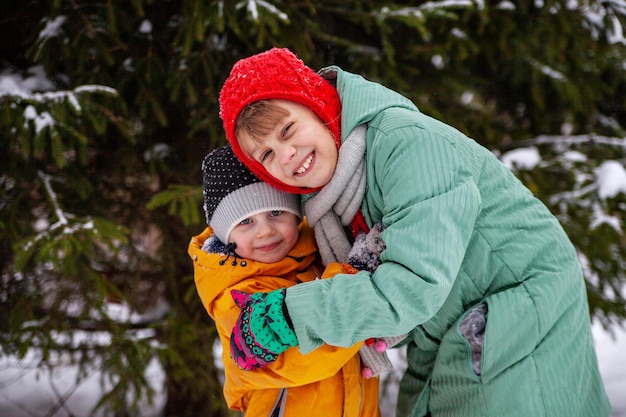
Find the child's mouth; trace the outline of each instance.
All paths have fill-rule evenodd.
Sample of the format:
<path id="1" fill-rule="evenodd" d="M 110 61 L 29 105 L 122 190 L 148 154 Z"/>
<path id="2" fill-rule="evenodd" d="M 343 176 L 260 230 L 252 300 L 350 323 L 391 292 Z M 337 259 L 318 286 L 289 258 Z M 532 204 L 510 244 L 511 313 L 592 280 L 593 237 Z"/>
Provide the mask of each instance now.
<path id="1" fill-rule="evenodd" d="M 313 154 L 310 154 L 306 159 L 299 169 L 298 168 L 295 172 L 296 175 L 300 175 L 305 173 L 309 168 L 310 167 L 313 160 Z"/>
<path id="2" fill-rule="evenodd" d="M 281 242 L 279 241 L 277 242 L 276 242 L 257 247 L 256 249 L 260 251 L 266 252 L 275 250 L 280 244 Z"/>

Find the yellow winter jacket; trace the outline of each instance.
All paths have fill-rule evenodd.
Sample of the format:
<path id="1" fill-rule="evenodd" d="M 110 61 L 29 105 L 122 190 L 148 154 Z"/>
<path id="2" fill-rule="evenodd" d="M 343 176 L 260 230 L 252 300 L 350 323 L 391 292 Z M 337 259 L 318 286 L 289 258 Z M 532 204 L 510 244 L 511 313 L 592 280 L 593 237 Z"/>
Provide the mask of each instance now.
<path id="1" fill-rule="evenodd" d="M 315 239 L 311 228 L 304 222 L 300 226 L 300 236 L 298 241 L 285 259 L 277 263 L 269 264 L 237 258 L 234 266 L 232 254 L 221 266 L 220 261 L 228 257 L 223 252 L 223 245 L 214 236 L 210 227 L 191 239 L 188 252 L 193 262 L 196 288 L 206 310 L 214 321 L 223 347 L 222 359 L 225 371 L 224 396 L 229 408 L 245 412 L 246 417 L 269 416 L 275 409 L 281 392 L 286 394 L 286 401 L 277 414 L 286 417 L 324 416 L 329 417 L 379 417 L 378 390 L 378 378 L 366 380 L 361 375 L 361 365 L 358 353 L 361 342 L 349 348 L 342 348 L 323 345 L 307 355 L 302 355 L 297 348 L 287 349 L 272 365 L 252 371 L 242 371 L 229 356 L 230 334 L 240 312 L 229 292 L 234 289 L 249 292 L 266 292 L 321 278 L 325 278 L 344 271 L 339 264 L 330 264 L 321 276 L 317 267 Z"/>

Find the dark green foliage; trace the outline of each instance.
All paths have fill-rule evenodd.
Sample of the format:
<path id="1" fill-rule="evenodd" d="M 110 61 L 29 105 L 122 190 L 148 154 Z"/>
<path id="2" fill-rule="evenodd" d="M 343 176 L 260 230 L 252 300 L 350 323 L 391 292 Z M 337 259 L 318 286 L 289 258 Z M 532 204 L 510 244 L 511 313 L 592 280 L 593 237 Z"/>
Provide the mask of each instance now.
<path id="1" fill-rule="evenodd" d="M 127 393 L 150 393 L 142 371 L 155 355 L 167 370 L 168 416 L 227 415 L 211 351 L 216 332 L 197 296 L 186 250 L 190 237 L 203 229 L 200 164 L 207 151 L 225 142 L 217 107 L 218 92 L 234 61 L 273 46 L 289 47 L 315 69 L 332 63 L 378 81 L 412 98 L 422 111 L 454 125 L 500 155 L 517 148 L 535 146 L 544 161 L 532 169 L 517 169 L 520 178 L 557 214 L 585 262 L 592 313 L 608 325 L 626 318 L 623 295 L 626 247 L 622 220 L 626 202 L 623 192 L 602 199 L 593 187 L 596 168 L 609 159 L 624 164 L 625 83 L 623 63 L 626 56 L 624 44 L 612 41 L 613 17 L 625 24 L 624 10 L 611 8 L 618 3 L 594 1 L 574 9 L 568 1 L 515 2 L 317 1 L 220 2 L 195 0 L 135 1 L 30 0 L 5 2 L 0 7 L 0 76 L 45 74 L 46 84 L 17 93 L 0 90 L 0 318 L 0 348 L 23 357 L 34 345 L 42 349 L 45 364 L 57 352 L 71 353 L 77 364 L 99 363 L 111 384 L 99 405 L 117 415 L 135 415 L 137 404 L 127 399 Z M 54 334 L 76 331 L 110 334 L 109 347 L 87 341 L 64 345 Z M 135 324 L 114 318 L 110 307 L 122 303 L 141 315 L 161 305 L 169 306 Z M 563 156 L 574 150 L 587 158 L 574 161 Z M 139 339 L 137 329 L 150 331 Z"/>

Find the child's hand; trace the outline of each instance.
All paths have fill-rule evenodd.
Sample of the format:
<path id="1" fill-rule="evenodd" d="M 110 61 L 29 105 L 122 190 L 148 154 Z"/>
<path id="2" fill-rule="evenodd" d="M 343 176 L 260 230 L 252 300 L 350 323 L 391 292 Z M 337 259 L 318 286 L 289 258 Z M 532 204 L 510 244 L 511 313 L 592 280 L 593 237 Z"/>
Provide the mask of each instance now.
<path id="1" fill-rule="evenodd" d="M 348 256 L 346 268 L 349 273 L 355 273 L 355 270 L 366 270 L 373 273 L 380 264 L 380 256 L 382 252 L 386 247 L 385 243 L 380 235 L 384 229 L 382 220 L 374 225 L 370 231 L 366 234 L 363 232 L 359 233 L 355 239 L 355 242 Z M 350 267 L 355 269 L 350 271 Z"/>
<path id="2" fill-rule="evenodd" d="M 285 288 L 267 293 L 258 293 L 250 294 L 235 290 L 231 291 L 232 298 L 242 310 L 236 322 L 231 335 L 230 344 L 230 354 L 233 359 L 242 370 L 252 370 L 266 366 L 277 359 L 279 355 L 290 347 L 298 345 L 297 337 L 285 315 L 284 307 Z"/>
<path id="3" fill-rule="evenodd" d="M 380 376 L 380 374 L 391 369 L 392 365 L 385 351 L 390 348 L 398 344 L 405 339 L 406 339 L 407 335 L 403 335 L 394 337 L 372 338 L 366 340 L 363 346 L 360 350 L 361 359 L 363 364 L 362 375 L 367 379 Z"/>

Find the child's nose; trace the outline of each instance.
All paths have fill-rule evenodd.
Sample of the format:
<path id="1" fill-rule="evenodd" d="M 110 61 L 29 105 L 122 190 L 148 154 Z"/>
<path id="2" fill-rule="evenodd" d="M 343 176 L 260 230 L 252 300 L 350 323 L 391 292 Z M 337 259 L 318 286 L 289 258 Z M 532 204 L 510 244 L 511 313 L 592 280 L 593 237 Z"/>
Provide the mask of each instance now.
<path id="1" fill-rule="evenodd" d="M 295 147 L 292 146 L 287 144 L 285 144 L 281 147 L 280 151 L 279 160 L 281 164 L 281 165 L 285 165 L 289 163 L 293 158 L 295 155 Z"/>
<path id="2" fill-rule="evenodd" d="M 261 237 L 268 236 L 274 234 L 275 230 L 273 226 L 268 222 L 259 222 L 257 225 L 256 233 L 257 231 L 257 237 Z"/>

